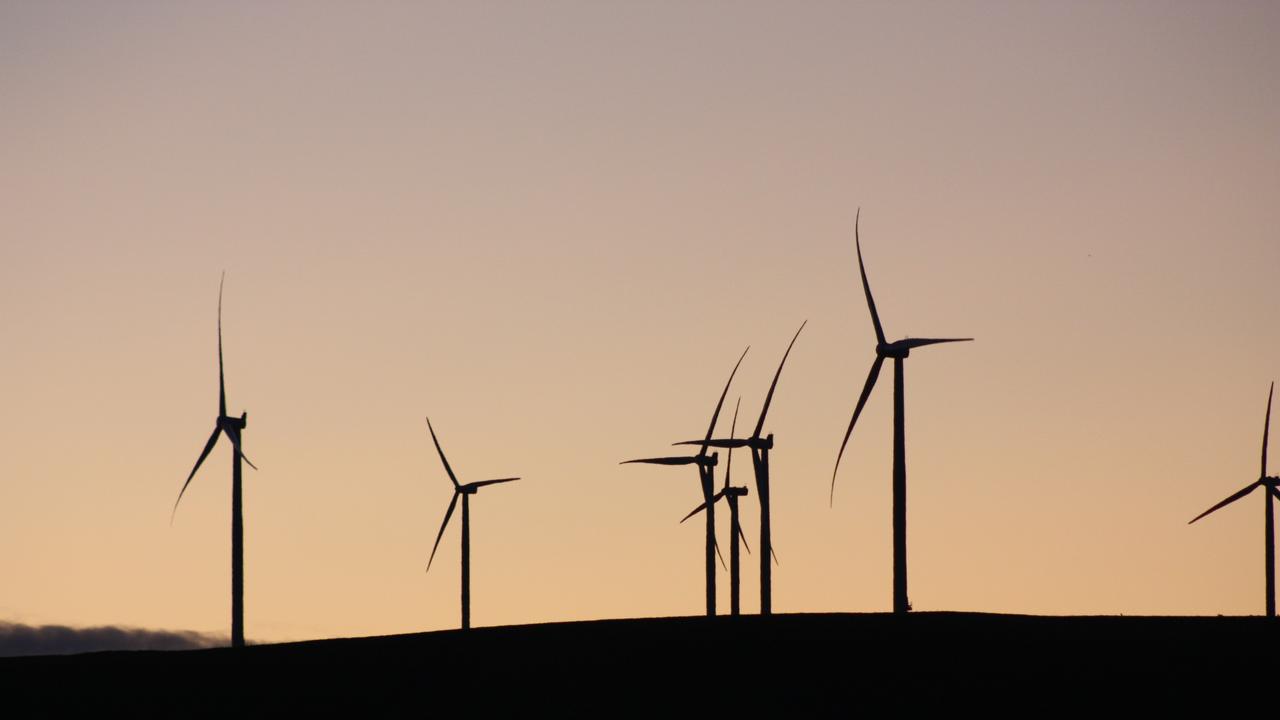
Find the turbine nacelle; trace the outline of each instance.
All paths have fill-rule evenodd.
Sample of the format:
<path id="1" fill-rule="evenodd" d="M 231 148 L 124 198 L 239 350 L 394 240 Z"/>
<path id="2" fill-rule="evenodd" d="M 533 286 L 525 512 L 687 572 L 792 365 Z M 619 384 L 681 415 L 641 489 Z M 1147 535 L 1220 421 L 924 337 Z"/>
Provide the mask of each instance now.
<path id="1" fill-rule="evenodd" d="M 247 412 L 244 412 L 240 417 L 228 416 L 220 416 L 217 420 L 217 425 L 220 429 L 227 430 L 242 430 L 246 428 L 247 424 Z"/>

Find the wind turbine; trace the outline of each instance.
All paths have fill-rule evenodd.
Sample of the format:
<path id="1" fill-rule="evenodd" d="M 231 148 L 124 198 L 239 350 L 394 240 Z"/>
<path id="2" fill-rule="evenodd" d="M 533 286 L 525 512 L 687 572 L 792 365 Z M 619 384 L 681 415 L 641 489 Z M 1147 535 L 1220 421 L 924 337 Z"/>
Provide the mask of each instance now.
<path id="1" fill-rule="evenodd" d="M 434 544 L 427 568 L 428 573 L 439 544 L 457 504 L 460 495 L 462 499 L 461 558 L 461 621 L 463 630 L 470 628 L 470 526 L 469 497 L 477 492 L 480 487 L 511 482 L 521 479 L 517 477 L 478 481 L 466 484 L 459 484 L 456 476 L 442 450 L 429 419 L 427 419 L 433 441 L 448 475 L 454 486 L 454 494 L 448 507 Z"/>
<path id="2" fill-rule="evenodd" d="M 219 407 L 215 427 L 186 481 L 183 485 L 171 513 L 171 525 L 181 499 L 194 476 L 217 442 L 219 435 L 225 433 L 232 445 L 233 452 L 232 495 L 232 647 L 244 647 L 243 589 L 243 557 L 242 478 L 241 460 L 256 468 L 242 453 L 242 433 L 247 423 L 247 412 L 238 417 L 228 417 L 223 366 L 221 319 L 223 285 L 225 280 L 225 271 L 219 285 L 218 316 Z"/>
<path id="3" fill-rule="evenodd" d="M 648 458 L 625 461 L 620 464 L 640 463 L 666 465 L 697 465 L 707 512 L 705 561 L 706 567 L 706 614 L 713 617 L 716 612 L 715 558 L 718 548 L 715 539 L 714 506 L 712 500 L 714 488 L 714 468 L 718 460 L 718 454 L 707 455 L 708 445 L 714 430 L 723 403 L 736 372 L 747 352 L 749 346 L 741 355 L 730 376 L 717 402 L 704 442 L 696 455 L 691 456 Z"/>
<path id="4" fill-rule="evenodd" d="M 894 547 L 893 612 L 904 613 L 910 610 L 907 591 L 906 546 L 906 488 L 904 398 L 904 362 L 912 349 L 934 344 L 969 341 L 974 338 L 947 338 L 941 339 L 909 338 L 890 343 L 886 339 L 869 286 L 861 253 L 858 232 L 859 209 L 855 222 L 855 236 L 861 279 L 877 339 L 876 356 L 842 442 L 833 473 L 830 498 L 833 504 L 835 480 L 841 458 L 857 420 L 874 386 L 885 358 L 893 358 L 894 364 L 893 510 L 893 543 Z"/>
<path id="5" fill-rule="evenodd" d="M 711 506 L 723 498 L 729 503 L 731 544 L 730 549 L 731 603 L 731 615 L 736 616 L 740 614 L 740 562 L 739 541 L 750 552 L 746 539 L 739 522 L 739 514 L 738 499 L 748 494 L 748 488 L 731 486 L 731 469 L 733 448 L 729 448 L 723 488 L 711 499 Z M 707 508 L 709 504 L 705 501 L 681 520 L 682 523 Z M 736 402 L 730 437 L 734 437 L 736 433 L 736 424 L 741 398 Z"/>
<path id="6" fill-rule="evenodd" d="M 1274 617 L 1276 613 L 1275 592 L 1275 560 L 1273 496 L 1280 499 L 1280 477 L 1268 477 L 1266 473 L 1269 424 L 1274 386 L 1274 381 L 1269 392 L 1262 446 L 1260 478 L 1199 515 L 1187 524 L 1191 524 L 1215 511 L 1244 497 L 1260 486 L 1264 489 L 1265 517 L 1265 605 L 1267 617 Z"/>
<path id="7" fill-rule="evenodd" d="M 750 447 L 752 454 L 753 466 L 761 512 L 760 546 L 761 615 L 771 615 L 771 558 L 776 562 L 771 543 L 769 453 L 774 443 L 773 435 L 761 436 L 768 411 L 784 365 L 796 340 L 806 324 L 807 319 L 795 333 L 778 367 L 765 399 L 761 413 L 752 435 L 744 439 L 710 439 L 703 441 L 684 441 L 676 444 L 699 444 L 719 448 Z"/>

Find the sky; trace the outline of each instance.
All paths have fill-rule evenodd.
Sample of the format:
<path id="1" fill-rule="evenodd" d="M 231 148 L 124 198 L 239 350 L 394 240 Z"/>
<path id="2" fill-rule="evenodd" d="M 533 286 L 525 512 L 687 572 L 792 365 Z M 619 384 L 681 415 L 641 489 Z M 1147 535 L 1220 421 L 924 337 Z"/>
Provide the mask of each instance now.
<path id="1" fill-rule="evenodd" d="M 1061 614 L 1260 614 L 1263 602 L 1262 496 L 1256 494 L 1189 527 L 1190 518 L 1256 478 L 1267 388 L 1280 374 L 1280 134 L 1280 5 L 1262 2 L 453 2 L 449 3 L 0 3 L 0 578 L 0 622 L 162 628 L 226 636 L 229 623 L 230 449 L 222 443 L 169 514 L 217 414 L 216 304 L 220 273 L 227 272 L 223 320 L 229 412 L 247 411 L 245 501 L 246 635 L 258 641 L 412 632 L 458 626 L 459 526 L 450 526 L 430 574 L 423 571 L 452 490 L 424 422 L 429 416 L 461 481 L 520 475 L 523 481 L 482 490 L 471 503 L 474 625 L 697 614 L 703 610 L 703 525 L 677 521 L 701 500 L 693 470 L 618 464 L 702 434 L 733 361 L 751 346 L 729 395 L 750 427 L 788 340 L 805 319 L 771 408 L 775 612 L 886 611 L 891 607 L 891 376 L 885 372 L 850 442 L 829 504 L 834 456 L 874 355 L 874 336 L 857 275 L 853 223 L 859 207 L 866 268 L 888 336 L 973 336 L 976 342 L 917 350 L 906 364 L 909 595 L 915 609 Z M 744 611 L 759 609 L 756 556 L 743 559 Z M 752 550 L 759 540 L 754 486 L 742 512 Z"/>

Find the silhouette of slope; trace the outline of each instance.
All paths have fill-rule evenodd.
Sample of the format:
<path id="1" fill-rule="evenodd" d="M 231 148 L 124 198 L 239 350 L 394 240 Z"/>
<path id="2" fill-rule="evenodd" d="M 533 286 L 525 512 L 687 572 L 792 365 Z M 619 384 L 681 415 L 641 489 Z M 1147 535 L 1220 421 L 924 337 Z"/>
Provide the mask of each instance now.
<path id="1" fill-rule="evenodd" d="M 940 703 L 958 690 L 971 700 L 987 692 L 1088 690 L 1101 686 L 1164 686 L 1172 678 L 1239 677 L 1264 672 L 1280 638 L 1280 624 L 1260 617 L 1048 617 L 952 613 L 914 613 L 906 616 L 859 614 L 692 617 L 579 622 L 452 631 L 173 652 L 120 652 L 0 659 L 0 684 L 9 685 L 3 697 L 39 696 L 44 710 L 102 710 L 112 707 L 189 712 L 339 710 L 425 711 L 466 702 L 466 709 L 517 710 L 546 705 L 599 712 L 670 703 L 683 708 L 713 700 L 720 709 L 818 705 L 836 709 L 864 708 L 913 691 Z M 705 661 L 708 649 L 718 657 L 738 660 L 735 682 L 717 682 L 714 697 L 699 696 L 713 680 Z"/>

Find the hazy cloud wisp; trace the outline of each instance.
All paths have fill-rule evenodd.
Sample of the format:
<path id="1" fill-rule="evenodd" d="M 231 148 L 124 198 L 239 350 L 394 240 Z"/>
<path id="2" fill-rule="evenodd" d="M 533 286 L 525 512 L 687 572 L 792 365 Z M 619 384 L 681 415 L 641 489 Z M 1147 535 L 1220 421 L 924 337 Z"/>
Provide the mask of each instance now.
<path id="1" fill-rule="evenodd" d="M 57 625 L 34 626 L 0 621 L 0 657 L 31 655 L 67 654 L 116 650 L 184 650 L 226 645 L 227 639 L 191 631 L 170 631 L 108 626 L 79 628 Z"/>

